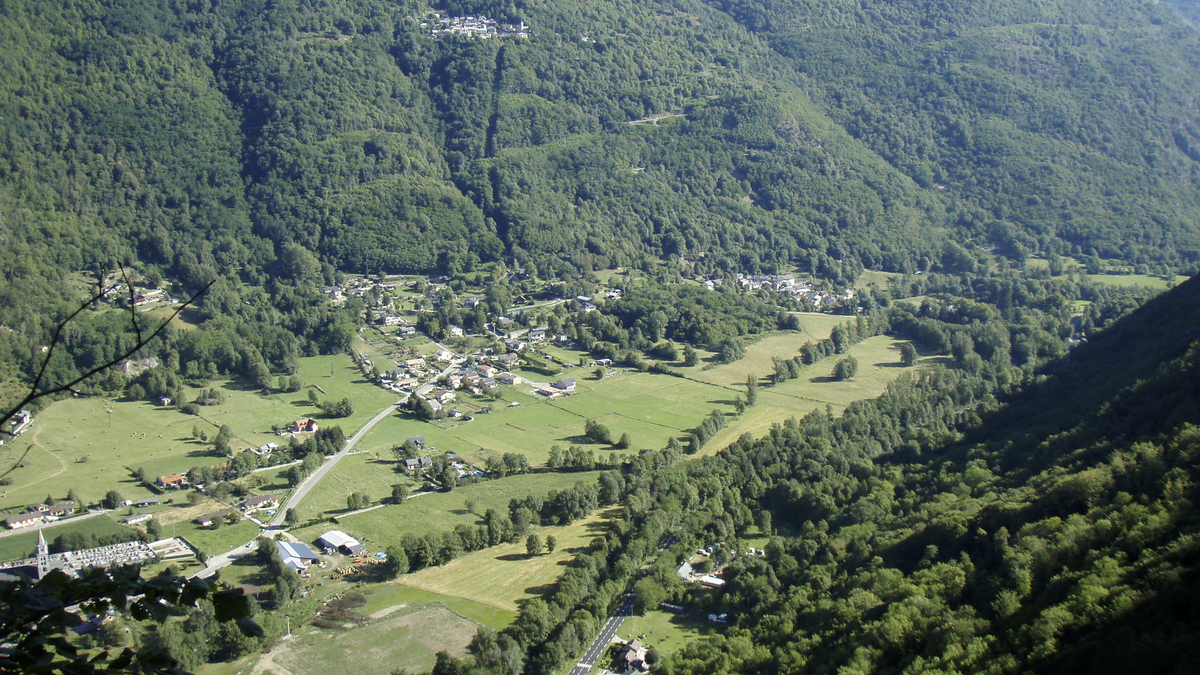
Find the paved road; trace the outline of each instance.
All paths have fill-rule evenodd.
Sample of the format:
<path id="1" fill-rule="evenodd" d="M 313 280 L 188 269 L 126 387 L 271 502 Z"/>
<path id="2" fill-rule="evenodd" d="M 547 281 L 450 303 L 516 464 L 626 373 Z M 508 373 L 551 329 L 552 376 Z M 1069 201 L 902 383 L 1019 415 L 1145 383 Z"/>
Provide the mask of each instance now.
<path id="1" fill-rule="evenodd" d="M 396 408 L 406 402 L 412 394 L 406 394 L 396 402 L 388 406 L 363 426 L 348 440 L 343 448 L 329 459 L 294 490 L 287 503 L 280 507 L 271 521 L 263 522 L 251 517 L 264 531 L 273 530 L 282 525 L 288 509 L 296 507 L 319 482 L 327 474 L 343 459 L 348 456 L 353 448 L 374 426 L 394 412 Z M 206 578 L 245 555 L 254 553 L 256 549 L 253 545 L 254 539 L 229 551 L 209 558 L 205 569 L 198 572 L 192 576 Z M 435 381 L 461 365 L 464 360 L 458 356 L 442 371 L 426 384 L 417 389 L 416 393 L 423 395 L 432 389 Z"/>
<path id="2" fill-rule="evenodd" d="M 626 617 L 630 615 L 634 601 L 634 594 L 628 594 L 602 628 L 597 637 L 569 675 L 586 675 L 604 653 L 607 647 L 613 640 Z"/>
<path id="3" fill-rule="evenodd" d="M 0 531 L 0 538 L 22 534 L 55 527 L 59 525 L 78 522 L 82 520 L 107 513 L 109 510 L 90 510 L 86 513 L 81 515 L 63 518 L 50 522 L 45 522 L 40 524 L 17 529 Z"/>
<path id="4" fill-rule="evenodd" d="M 393 413 L 398 405 L 408 400 L 407 394 L 399 401 L 388 406 L 357 431 L 345 444 L 343 448 L 328 459 L 312 474 L 305 479 L 293 492 L 286 504 L 277 510 L 276 514 L 269 523 L 272 526 L 278 526 L 283 523 L 287 510 L 297 506 L 325 475 L 329 473 L 366 434 L 378 423 Z"/>
<path id="5" fill-rule="evenodd" d="M 283 523 L 287 510 L 296 507 L 320 481 L 326 475 L 332 470 L 375 425 L 395 412 L 396 408 L 406 402 L 412 394 L 406 394 L 396 402 L 390 405 L 365 424 L 349 439 L 341 450 L 330 458 L 295 489 L 286 504 L 281 507 L 269 524 L 276 527 Z M 433 381 L 442 377 L 461 364 L 461 359 L 456 359 L 428 383 L 417 389 L 416 393 L 423 395 L 433 388 Z"/>
<path id="6" fill-rule="evenodd" d="M 219 570 L 230 565 L 238 559 L 247 555 L 254 555 L 257 551 L 257 547 L 254 545 L 258 537 L 224 553 L 212 557 L 207 560 L 205 569 L 199 571 L 193 574 L 192 577 L 205 578 L 210 577 Z"/>

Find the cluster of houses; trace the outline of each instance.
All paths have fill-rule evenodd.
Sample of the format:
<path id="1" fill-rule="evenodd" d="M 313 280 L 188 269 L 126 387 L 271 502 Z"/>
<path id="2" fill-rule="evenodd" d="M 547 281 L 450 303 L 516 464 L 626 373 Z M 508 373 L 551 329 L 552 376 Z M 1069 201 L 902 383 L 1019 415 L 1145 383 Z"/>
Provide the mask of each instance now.
<path id="1" fill-rule="evenodd" d="M 272 512 L 280 506 L 279 496 L 271 494 L 264 494 L 249 497 L 240 504 L 242 510 L 248 515 L 261 510 Z M 240 514 L 235 510 L 228 507 L 199 516 L 191 521 L 200 527 L 207 528 L 236 515 L 240 518 Z"/>
<path id="2" fill-rule="evenodd" d="M 31 511 L 9 516 L 4 521 L 6 526 L 11 530 L 20 529 L 58 520 L 73 514 L 75 510 L 75 504 L 71 502 L 63 502 L 50 505 L 40 503 L 35 505 Z"/>
<path id="3" fill-rule="evenodd" d="M 453 17 L 443 16 L 436 12 L 432 21 L 421 21 L 421 27 L 430 29 L 430 36 L 436 38 L 448 35 L 461 35 L 486 39 L 496 37 L 509 37 L 528 38 L 530 33 L 526 25 L 522 20 L 519 24 L 501 23 L 486 16 L 473 16 Z"/>
<path id="4" fill-rule="evenodd" d="M 847 289 L 841 292 L 814 290 L 808 283 L 798 280 L 791 274 L 780 274 L 774 275 L 738 273 L 736 279 L 743 288 L 751 291 L 765 289 L 785 294 L 796 300 L 810 302 L 814 307 L 831 306 L 839 302 L 853 299 L 855 295 L 854 289 Z M 722 279 L 710 279 L 703 282 L 709 290 L 714 290 L 721 285 Z"/>

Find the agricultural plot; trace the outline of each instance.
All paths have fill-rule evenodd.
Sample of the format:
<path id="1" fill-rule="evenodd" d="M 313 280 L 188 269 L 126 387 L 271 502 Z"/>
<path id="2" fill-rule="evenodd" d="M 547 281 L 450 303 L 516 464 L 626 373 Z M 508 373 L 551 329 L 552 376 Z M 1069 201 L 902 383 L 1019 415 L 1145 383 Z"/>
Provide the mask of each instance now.
<path id="1" fill-rule="evenodd" d="M 278 643 L 272 651 L 261 658 L 254 672 L 287 672 L 293 675 L 326 675 L 332 664 L 352 664 L 355 675 L 388 675 L 401 666 L 411 672 L 427 672 L 433 667 L 437 651 L 444 651 L 461 658 L 478 628 L 478 624 L 437 603 L 401 608 L 356 627 L 335 632 L 313 628 L 296 633 L 291 640 Z"/>
<path id="2" fill-rule="evenodd" d="M 889 383 L 905 372 L 910 372 L 925 364 L 937 362 L 936 356 L 920 359 L 917 366 L 906 368 L 900 365 L 899 345 L 904 342 L 885 336 L 875 336 L 852 346 L 845 355 L 834 355 L 806 368 L 798 378 L 770 386 L 760 385 L 758 404 L 718 433 L 706 445 L 700 454 L 713 454 L 746 433 L 756 437 L 763 435 L 772 425 L 793 417 L 799 418 L 812 411 L 830 406 L 837 415 L 853 401 L 876 397 L 882 394 Z M 835 363 L 846 356 L 853 356 L 859 363 L 858 374 L 851 380 L 837 381 L 830 376 Z M 744 391 L 745 374 L 737 389 Z M 789 356 L 796 352 L 788 351 Z"/>
<path id="3" fill-rule="evenodd" d="M 722 631 L 724 626 L 710 622 L 692 613 L 677 614 L 660 610 L 650 610 L 643 616 L 632 616 L 626 619 L 618 633 L 619 638 L 630 639 L 644 635 L 641 639 L 646 646 L 655 648 L 663 657 L 672 655 L 690 642 Z"/>
<path id="4" fill-rule="evenodd" d="M 358 539 L 373 550 L 381 550 L 400 541 L 405 534 L 420 534 L 449 531 L 459 524 L 475 525 L 483 523 L 482 516 L 490 507 L 506 511 L 510 500 L 532 494 L 545 495 L 551 491 L 565 489 L 580 481 L 593 483 L 599 472 L 529 474 L 482 482 L 457 488 L 450 492 L 430 493 L 408 499 L 402 504 L 389 504 L 377 509 L 339 519 L 338 525 L 326 523 L 294 530 L 293 534 L 302 541 L 311 542 L 329 529 L 339 529 Z M 302 503 L 300 508 L 302 520 L 319 514 Z M 473 499 L 477 504 L 475 513 L 468 512 L 465 505 L 467 499 Z"/>
<path id="5" fill-rule="evenodd" d="M 1172 287 L 1186 278 L 1184 277 L 1173 277 L 1169 279 L 1156 275 L 1144 275 L 1130 274 L 1126 275 L 1110 274 L 1087 274 L 1088 278 L 1098 284 L 1110 286 L 1140 286 L 1155 290 L 1165 290 Z"/>
<path id="6" fill-rule="evenodd" d="M 391 611 L 395 607 L 407 607 L 433 603 L 443 605 L 455 613 L 479 624 L 490 626 L 497 630 L 503 630 L 517 618 L 515 613 L 463 598 L 442 595 L 394 582 L 375 585 L 364 591 L 367 601 L 360 611 L 367 615 L 375 614 L 379 615 Z"/>
<path id="7" fill-rule="evenodd" d="M 213 437 L 221 425 L 229 425 L 234 433 L 234 449 L 281 441 L 271 430 L 273 424 L 285 424 L 301 417 L 316 417 L 322 425 L 339 424 L 349 435 L 395 399 L 395 394 L 368 383 L 346 355 L 301 358 L 298 375 L 304 383 L 321 386 L 320 398 L 339 400 L 346 396 L 354 402 L 355 414 L 345 419 L 327 419 L 309 403 L 307 391 L 264 395 L 239 383 L 213 382 L 209 387 L 221 390 L 225 401 L 215 406 L 201 406 L 199 416 L 188 415 L 173 407 L 162 407 L 148 402 L 79 397 L 55 402 L 37 416 L 34 427 L 15 442 L 0 447 L 0 461 L 15 461 L 31 443 L 34 447 L 20 467 L 12 474 L 13 484 L 0 490 L 0 508 L 35 503 L 50 493 L 64 499 L 67 490 L 55 486 L 71 486 L 85 502 L 98 502 L 108 490 L 115 489 L 128 500 L 156 494 L 132 478 L 132 472 L 143 467 L 149 477 L 185 472 L 194 467 L 215 465 L 226 460 L 213 454 L 210 446 L 191 437 L 194 427 Z M 193 398 L 200 389 L 187 388 L 186 395 Z"/>
<path id="8" fill-rule="evenodd" d="M 313 517 L 322 511 L 345 509 L 345 497 L 356 490 L 378 499 L 389 493 L 395 474 L 390 472 L 391 450 L 410 437 L 424 437 L 432 455 L 451 451 L 480 466 L 489 456 L 510 452 L 523 453 L 534 467 L 545 462 L 553 445 L 581 444 L 599 453 L 614 452 L 611 446 L 592 443 L 583 436 L 585 422 L 594 417 L 609 427 L 615 441 L 623 433 L 630 433 L 634 448 L 663 448 L 672 436 L 683 437 L 715 408 L 730 413 L 734 404 L 732 392 L 709 384 L 656 374 L 619 372 L 601 381 L 593 379 L 586 368 L 567 371 L 578 378 L 576 394 L 550 399 L 521 392 L 530 386 L 504 387 L 501 401 L 475 399 L 449 404 L 464 409 L 490 404 L 494 411 L 489 414 L 474 413 L 472 421 L 425 422 L 403 412 L 383 420 L 357 447 L 366 454 L 373 453 L 369 459 L 347 459 L 313 493 L 301 509 L 303 517 Z M 366 464 L 373 462 L 381 473 L 369 476 Z M 344 471 L 358 474 L 344 476 L 341 486 L 337 482 Z M 519 401 L 519 407 L 509 407 L 508 401 Z"/>
<path id="9" fill-rule="evenodd" d="M 608 519 L 614 515 L 605 511 L 568 526 L 540 528 L 534 531 L 544 539 L 548 536 L 556 537 L 557 546 L 554 552 L 528 556 L 524 540 L 511 544 L 504 544 L 465 555 L 443 566 L 425 569 L 402 577 L 397 583 L 442 595 L 463 598 L 515 614 L 524 600 L 543 596 L 552 590 L 555 582 L 573 558 L 606 530 Z"/>
<path id="10" fill-rule="evenodd" d="M 846 316 L 808 313 L 800 313 L 802 330 L 769 334 L 746 345 L 746 356 L 732 363 L 683 369 L 685 376 L 720 386 L 742 389 L 748 375 L 764 378 L 773 371 L 772 357 L 790 358 L 797 355 L 804 344 L 810 341 L 815 343 L 829 337 L 834 327 L 854 319 Z"/>

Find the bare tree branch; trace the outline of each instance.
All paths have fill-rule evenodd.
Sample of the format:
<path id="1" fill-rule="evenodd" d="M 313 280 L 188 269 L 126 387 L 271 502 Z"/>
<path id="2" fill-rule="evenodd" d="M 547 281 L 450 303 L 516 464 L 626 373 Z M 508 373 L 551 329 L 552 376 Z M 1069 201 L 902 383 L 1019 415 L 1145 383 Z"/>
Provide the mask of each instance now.
<path id="1" fill-rule="evenodd" d="M 66 326 L 86 309 L 92 306 L 115 288 L 115 286 L 106 289 L 101 286 L 98 292 L 57 325 L 54 335 L 36 376 L 27 394 L 13 407 L 0 415 L 0 426 L 5 424 L 30 403 L 44 397 L 67 391 L 78 394 L 75 387 L 90 377 L 110 368 L 130 357 L 159 335 L 171 321 L 191 305 L 212 286 L 215 280 L 209 282 L 172 312 L 173 313 L 148 335 L 144 335 L 138 320 L 131 285 L 123 267 L 122 275 L 131 291 L 131 319 L 137 338 L 136 343 L 132 347 L 116 357 L 93 367 L 81 375 L 67 382 L 43 389 L 45 373 Z M 32 444 L 11 467 L 0 474 L 0 478 L 4 478 L 18 467 L 28 454 Z"/>

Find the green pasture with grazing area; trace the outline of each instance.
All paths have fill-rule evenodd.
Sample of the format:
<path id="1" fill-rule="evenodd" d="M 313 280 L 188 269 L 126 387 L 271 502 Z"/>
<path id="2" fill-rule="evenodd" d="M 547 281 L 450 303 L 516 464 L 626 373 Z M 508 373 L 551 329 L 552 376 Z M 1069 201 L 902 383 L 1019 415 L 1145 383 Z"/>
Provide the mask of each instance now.
<path id="1" fill-rule="evenodd" d="M 1088 279 L 1098 284 L 1110 286 L 1140 286 L 1155 290 L 1166 290 L 1186 279 L 1186 277 L 1174 276 L 1169 279 L 1157 275 L 1121 274 L 1087 274 Z"/>
<path id="2" fill-rule="evenodd" d="M 357 675 L 387 675 L 402 666 L 409 672 L 427 672 L 434 666 L 437 652 L 444 651 L 457 658 L 465 655 L 467 646 L 480 625 L 456 613 L 447 606 L 434 602 L 398 608 L 385 615 L 347 629 L 325 629 L 309 626 L 294 631 L 291 639 L 278 642 L 270 652 L 261 656 L 252 672 L 285 672 L 294 675 L 326 675 L 331 667 L 349 668 Z"/>
<path id="3" fill-rule="evenodd" d="M 341 518 L 337 524 L 325 523 L 298 529 L 291 532 L 303 542 L 312 542 L 328 530 L 339 529 L 360 540 L 374 552 L 399 543 L 404 535 L 448 531 L 460 524 L 474 525 L 483 523 L 482 516 L 489 507 L 507 512 L 509 500 L 533 494 L 543 496 L 554 490 L 560 490 L 573 486 L 576 482 L 595 483 L 598 472 L 574 473 L 550 473 L 528 474 L 481 482 L 456 488 L 449 492 L 430 493 L 412 497 L 401 504 L 389 504 L 377 509 Z M 302 520 L 316 515 L 302 503 L 300 507 Z M 476 513 L 471 513 L 465 508 L 468 498 L 477 502 Z"/>
<path id="4" fill-rule="evenodd" d="M 86 503 L 96 503 L 113 488 L 128 500 L 157 494 L 135 480 L 131 473 L 142 467 L 150 478 L 189 471 L 192 467 L 211 466 L 227 460 L 212 453 L 211 445 L 192 438 L 196 427 L 212 439 L 221 425 L 229 425 L 234 434 L 233 449 L 238 450 L 271 442 L 287 442 L 272 432 L 272 425 L 286 425 L 302 417 L 315 417 L 321 425 L 340 425 L 348 436 L 395 399 L 396 395 L 368 382 L 348 356 L 338 355 L 302 358 L 298 374 L 304 384 L 321 386 L 320 400 L 348 397 L 354 404 L 355 414 L 345 419 L 329 419 L 308 402 L 308 388 L 298 392 L 265 394 L 240 382 L 215 381 L 203 388 L 218 388 L 225 398 L 221 404 L 199 407 L 199 415 L 187 415 L 174 406 L 164 407 L 149 402 L 90 397 L 67 399 L 53 403 L 35 417 L 34 427 L 14 441 L 0 447 L 0 462 L 16 462 L 28 446 L 34 446 L 10 477 L 13 483 L 0 489 L 0 509 L 39 502 L 49 493 L 61 500 L 72 487 Z M 201 389 L 185 388 L 187 398 L 194 398 Z"/>
<path id="5" fill-rule="evenodd" d="M 555 552 L 529 556 L 524 539 L 511 544 L 503 544 L 464 555 L 442 566 L 429 568 L 401 577 L 397 583 L 439 594 L 463 598 L 516 614 L 522 601 L 536 597 L 542 597 L 552 591 L 554 584 L 571 560 L 607 529 L 609 520 L 615 513 L 602 512 L 567 526 L 535 528 L 534 532 L 544 540 L 548 535 L 557 538 Z"/>
<path id="6" fill-rule="evenodd" d="M 493 606 L 467 599 L 440 594 L 395 582 L 389 582 L 369 587 L 363 592 L 368 602 L 359 610 L 365 615 L 385 612 L 396 606 L 414 606 L 429 603 L 443 604 L 457 614 L 478 623 L 489 626 L 497 630 L 503 630 L 515 620 L 517 614 Z"/>
<path id="7" fill-rule="evenodd" d="M 357 490 L 377 501 L 390 494 L 390 486 L 404 479 L 394 471 L 396 457 L 391 450 L 410 437 L 423 437 L 432 456 L 452 452 L 481 467 L 490 456 L 511 452 L 525 455 L 533 467 L 544 464 L 553 445 L 567 446 L 579 443 L 600 455 L 619 451 L 606 444 L 593 443 L 583 436 L 585 421 L 596 418 L 609 428 L 614 441 L 629 432 L 633 451 L 642 448 L 662 448 L 672 436 L 683 438 L 715 408 L 728 413 L 735 407 L 730 390 L 700 382 L 658 374 L 613 370 L 611 377 L 596 381 L 587 368 L 566 371 L 577 378 L 576 393 L 551 399 L 529 393 L 533 387 L 528 383 L 504 388 L 500 402 L 460 394 L 464 399 L 447 404 L 468 411 L 471 419 L 425 421 L 401 410 L 382 421 L 356 446 L 356 454 L 344 460 L 310 495 L 300 507 L 303 518 L 346 508 L 346 497 Z M 494 411 L 485 415 L 478 410 L 488 404 Z M 506 402 L 515 400 L 521 404 L 513 408 Z"/>
<path id="8" fill-rule="evenodd" d="M 802 328 L 800 331 L 774 332 L 753 340 L 746 339 L 746 353 L 743 358 L 729 364 L 703 365 L 682 370 L 687 377 L 721 386 L 743 389 L 748 375 L 764 378 L 773 371 L 772 357 L 791 358 L 798 355 L 801 347 L 808 342 L 816 343 L 829 337 L 834 327 L 854 320 L 854 317 L 809 313 L 798 313 Z"/>
<path id="9" fill-rule="evenodd" d="M 874 336 L 850 347 L 846 354 L 830 356 L 804 369 L 799 377 L 776 385 L 768 385 L 765 378 L 760 380 L 758 403 L 715 435 L 701 451 L 701 455 L 713 454 L 746 433 L 756 437 L 764 435 L 771 426 L 793 417 L 800 418 L 814 410 L 829 407 L 838 415 L 853 401 L 877 397 L 883 393 L 889 383 L 904 373 L 914 371 L 922 365 L 938 362 L 938 357 L 921 358 L 915 366 L 906 368 L 901 365 L 899 347 L 904 341 L 885 336 Z M 858 373 L 852 380 L 838 381 L 830 376 L 835 364 L 849 355 L 858 360 Z M 745 380 L 744 374 L 739 389 L 744 398 Z"/>
<path id="10" fill-rule="evenodd" d="M 705 617 L 695 615 L 695 611 L 685 609 L 684 613 L 678 614 L 661 610 L 652 610 L 641 616 L 636 615 L 628 617 L 623 623 L 618 632 L 618 637 L 627 640 L 640 638 L 646 647 L 656 649 L 662 657 L 674 654 L 691 641 L 722 632 L 725 626 L 707 621 Z"/>

